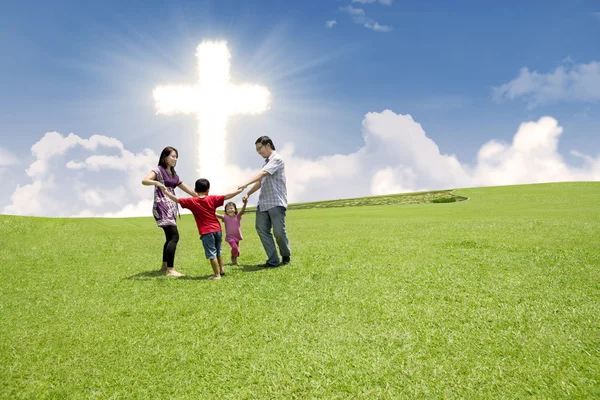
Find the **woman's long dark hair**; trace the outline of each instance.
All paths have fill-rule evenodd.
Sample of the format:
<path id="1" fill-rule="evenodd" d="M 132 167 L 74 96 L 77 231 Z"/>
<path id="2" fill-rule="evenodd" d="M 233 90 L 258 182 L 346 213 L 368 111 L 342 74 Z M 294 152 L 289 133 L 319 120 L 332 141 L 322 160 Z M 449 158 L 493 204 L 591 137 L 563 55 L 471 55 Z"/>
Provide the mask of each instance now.
<path id="1" fill-rule="evenodd" d="M 159 158 L 159 160 L 158 165 L 161 166 L 169 172 L 169 168 L 167 164 L 166 159 L 171 153 L 171 152 L 175 151 L 178 158 L 178 150 L 173 147 L 169 146 L 168 146 L 163 149 Z M 174 167 L 173 167 L 171 171 L 172 172 L 172 176 L 177 176 L 177 174 Z"/>

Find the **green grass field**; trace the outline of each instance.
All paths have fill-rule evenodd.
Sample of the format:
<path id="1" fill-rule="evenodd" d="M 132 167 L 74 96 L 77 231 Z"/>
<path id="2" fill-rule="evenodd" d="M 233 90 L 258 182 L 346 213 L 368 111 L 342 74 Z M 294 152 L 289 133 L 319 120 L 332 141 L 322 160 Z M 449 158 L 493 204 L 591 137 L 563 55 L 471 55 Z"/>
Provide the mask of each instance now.
<path id="1" fill-rule="evenodd" d="M 204 256 L 192 216 L 184 216 L 179 225 L 181 237 L 175 263 L 186 278 L 159 277 L 163 236 L 152 218 L 112 219 L 55 219 L 0 216 L 0 236 L 2 273 L 0 299 L 0 398 L 112 399 L 189 398 L 299 398 L 599 398 L 600 389 L 600 183 L 563 183 L 456 190 L 470 200 L 444 204 L 393 204 L 345 207 L 297 209 L 288 211 L 288 230 L 293 252 L 291 265 L 265 270 L 254 266 L 266 260 L 253 226 L 254 215 L 250 212 L 243 220 L 240 266 L 226 267 L 228 275 L 218 282 L 204 279 L 212 272 Z"/>

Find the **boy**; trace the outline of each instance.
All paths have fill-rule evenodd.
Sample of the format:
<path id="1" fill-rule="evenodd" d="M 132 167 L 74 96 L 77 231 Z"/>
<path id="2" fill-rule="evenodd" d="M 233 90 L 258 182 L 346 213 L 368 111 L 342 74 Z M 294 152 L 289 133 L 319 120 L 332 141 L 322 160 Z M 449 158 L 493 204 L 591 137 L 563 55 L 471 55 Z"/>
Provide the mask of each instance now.
<path id="1" fill-rule="evenodd" d="M 214 273 L 209 279 L 214 280 L 220 279 L 221 275 L 225 275 L 221 249 L 222 237 L 221 226 L 215 214 L 217 208 L 223 205 L 225 200 L 232 198 L 241 193 L 243 189 L 221 196 L 217 196 L 209 195 L 210 186 L 210 182 L 206 179 L 201 178 L 196 181 L 194 190 L 199 197 L 182 198 L 178 198 L 167 191 L 163 190 L 168 197 L 173 201 L 190 210 L 194 216 L 204 248 L 206 258 L 209 259 Z"/>

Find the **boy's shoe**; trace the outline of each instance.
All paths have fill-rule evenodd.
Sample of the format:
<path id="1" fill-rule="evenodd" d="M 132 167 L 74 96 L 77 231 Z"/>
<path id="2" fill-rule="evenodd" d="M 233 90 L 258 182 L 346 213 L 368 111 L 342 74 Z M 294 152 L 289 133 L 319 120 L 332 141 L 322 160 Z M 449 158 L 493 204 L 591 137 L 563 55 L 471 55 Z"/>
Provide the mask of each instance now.
<path id="1" fill-rule="evenodd" d="M 283 256 L 282 259 L 282 263 L 280 264 L 284 265 L 290 263 L 291 259 L 290 261 L 290 256 Z"/>

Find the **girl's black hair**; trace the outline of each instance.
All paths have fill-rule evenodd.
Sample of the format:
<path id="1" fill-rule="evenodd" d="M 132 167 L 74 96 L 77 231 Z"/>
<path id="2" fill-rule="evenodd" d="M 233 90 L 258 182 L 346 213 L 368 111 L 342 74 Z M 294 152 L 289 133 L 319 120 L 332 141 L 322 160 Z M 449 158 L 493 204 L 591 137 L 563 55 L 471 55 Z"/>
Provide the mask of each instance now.
<path id="1" fill-rule="evenodd" d="M 235 210 L 235 213 L 237 216 L 238 212 L 237 207 L 235 203 L 233 202 L 229 202 L 225 204 L 224 209 L 225 207 L 225 213 L 226 211 L 226 210 L 229 205 L 233 205 L 233 206 Z"/>

